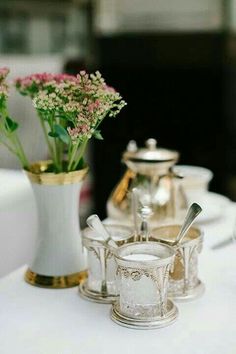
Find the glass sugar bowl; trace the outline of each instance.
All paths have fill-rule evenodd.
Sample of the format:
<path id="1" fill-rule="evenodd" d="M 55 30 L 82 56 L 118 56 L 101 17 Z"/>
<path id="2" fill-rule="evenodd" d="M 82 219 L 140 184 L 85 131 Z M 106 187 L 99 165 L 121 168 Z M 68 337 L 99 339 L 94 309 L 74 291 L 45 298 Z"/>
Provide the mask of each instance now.
<path id="1" fill-rule="evenodd" d="M 198 278 L 198 261 L 199 253 L 201 252 L 203 243 L 203 233 L 198 227 L 191 227 L 180 245 L 174 247 L 176 251 L 174 266 L 170 273 L 168 295 L 175 300 L 183 301 L 195 299 L 203 294 L 204 290 L 204 285 Z M 175 241 L 181 227 L 180 225 L 169 225 L 167 226 L 158 227 L 152 230 L 151 235 L 152 235 L 151 239 L 164 243 L 170 244 Z"/>
<path id="2" fill-rule="evenodd" d="M 88 228 L 86 228 L 83 232 L 82 238 L 83 244 L 87 250 L 88 272 L 88 279 L 80 285 L 79 290 L 82 297 L 92 301 L 104 303 L 110 303 L 114 301 L 118 294 L 118 291 L 116 281 L 116 264 L 113 253 L 107 248 L 102 237 L 94 231 Z M 133 234 L 133 230 L 127 226 L 119 225 L 106 225 L 105 227 L 115 242 L 120 246 L 132 240 Z"/>
<path id="3" fill-rule="evenodd" d="M 124 245 L 118 248 L 115 258 L 117 263 L 117 279 L 119 286 L 120 295 L 112 307 L 111 316 L 112 320 L 123 326 L 138 329 L 148 329 L 164 327 L 170 324 L 176 320 L 178 313 L 177 309 L 173 302 L 167 299 L 167 294 L 169 278 L 169 271 L 173 263 L 175 253 L 174 249 L 166 245 L 154 242 L 137 242 Z"/>

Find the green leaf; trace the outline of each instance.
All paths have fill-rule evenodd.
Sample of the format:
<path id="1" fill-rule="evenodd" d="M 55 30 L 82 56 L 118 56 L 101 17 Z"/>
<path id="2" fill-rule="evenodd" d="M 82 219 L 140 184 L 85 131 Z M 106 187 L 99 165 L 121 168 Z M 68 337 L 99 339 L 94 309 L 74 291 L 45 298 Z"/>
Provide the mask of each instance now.
<path id="1" fill-rule="evenodd" d="M 51 132 L 48 133 L 49 136 L 53 138 L 57 138 L 60 136 L 56 133 L 51 131 Z"/>
<path id="2" fill-rule="evenodd" d="M 68 145 L 70 142 L 70 137 L 66 129 L 60 125 L 56 124 L 54 126 L 54 130 L 57 135 L 58 133 L 58 138 L 63 142 Z"/>
<path id="3" fill-rule="evenodd" d="M 5 122 L 5 126 L 8 131 L 12 133 L 13 132 L 18 128 L 18 123 L 14 121 L 14 120 L 9 117 L 6 117 Z"/>
<path id="4" fill-rule="evenodd" d="M 101 134 L 100 130 L 95 130 L 93 134 L 94 137 L 99 140 L 103 140 L 103 138 Z"/>

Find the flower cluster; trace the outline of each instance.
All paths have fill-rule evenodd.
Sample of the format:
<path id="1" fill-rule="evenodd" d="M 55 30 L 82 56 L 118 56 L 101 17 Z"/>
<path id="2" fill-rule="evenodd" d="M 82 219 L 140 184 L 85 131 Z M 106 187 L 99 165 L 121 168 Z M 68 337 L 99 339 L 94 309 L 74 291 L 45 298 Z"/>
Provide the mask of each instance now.
<path id="1" fill-rule="evenodd" d="M 8 92 L 9 88 L 7 82 L 6 84 L 6 79 L 9 73 L 9 69 L 5 67 L 0 68 L 0 144 L 4 146 L 12 153 L 18 158 L 24 168 L 28 168 L 28 161 L 24 152 L 24 150 L 17 133 L 18 127 L 18 123 L 12 119 L 9 113 L 7 105 Z"/>
<path id="2" fill-rule="evenodd" d="M 34 106 L 43 114 L 50 114 L 62 117 L 68 120 L 69 124 L 67 130 L 74 144 L 78 139 L 82 140 L 85 138 L 91 138 L 101 121 L 108 115 L 111 117 L 115 117 L 126 104 L 122 99 L 119 93 L 107 85 L 99 72 L 90 75 L 83 71 L 75 77 L 61 75 L 59 79 L 45 80 L 42 85 L 40 82 L 40 87 L 43 87 L 34 98 L 33 101 Z"/>
<path id="3" fill-rule="evenodd" d="M 6 78 L 9 72 L 9 69 L 5 67 L 4 68 L 0 68 L 0 100 L 1 104 L 2 104 L 4 100 L 8 97 L 8 86 L 5 81 Z"/>
<path id="4" fill-rule="evenodd" d="M 23 78 L 17 78 L 15 81 L 15 85 L 18 91 L 23 95 L 30 96 L 33 98 L 39 92 L 47 88 L 48 86 L 64 82 L 71 82 L 77 80 L 74 76 L 66 74 L 55 74 L 44 73 L 40 74 L 34 74 L 27 76 Z"/>
<path id="5" fill-rule="evenodd" d="M 98 139 L 103 139 L 98 128 L 100 124 L 106 116 L 115 117 L 126 104 L 126 103 L 115 89 L 107 85 L 101 74 L 98 71 L 93 74 L 89 74 L 82 70 L 77 76 L 63 74 L 35 74 L 22 78 L 18 78 L 15 82 L 16 89 L 22 94 L 31 98 L 38 113 L 45 137 L 56 173 L 63 170 L 70 171 L 77 170 L 83 163 L 83 157 L 88 140 L 93 136 Z M 64 154 L 65 146 L 66 145 L 67 156 Z"/>

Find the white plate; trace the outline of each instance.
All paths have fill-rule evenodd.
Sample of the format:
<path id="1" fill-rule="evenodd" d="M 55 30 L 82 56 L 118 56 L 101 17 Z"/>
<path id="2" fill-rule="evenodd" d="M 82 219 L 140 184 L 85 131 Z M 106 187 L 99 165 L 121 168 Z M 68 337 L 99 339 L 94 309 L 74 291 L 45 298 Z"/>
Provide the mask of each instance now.
<path id="1" fill-rule="evenodd" d="M 194 201 L 198 203 L 202 208 L 203 209 L 202 213 L 198 216 L 197 221 L 197 222 L 202 223 L 213 221 L 223 216 L 225 211 L 225 208 L 230 205 L 231 202 L 230 199 L 222 195 L 211 192 L 209 192 L 196 199 Z"/>

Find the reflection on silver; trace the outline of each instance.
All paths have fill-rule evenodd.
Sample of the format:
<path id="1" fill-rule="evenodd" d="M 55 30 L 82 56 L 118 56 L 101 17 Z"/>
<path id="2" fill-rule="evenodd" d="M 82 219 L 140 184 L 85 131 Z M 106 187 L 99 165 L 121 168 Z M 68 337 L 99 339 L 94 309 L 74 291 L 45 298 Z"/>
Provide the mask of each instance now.
<path id="1" fill-rule="evenodd" d="M 166 315 L 162 317 L 158 316 L 154 317 L 150 317 L 145 319 L 138 319 L 130 317 L 125 316 L 121 313 L 118 301 L 112 306 L 111 315 L 111 319 L 118 324 L 123 326 L 126 327 L 134 329 L 155 329 L 165 327 L 173 323 L 177 319 L 178 315 L 178 310 L 177 308 L 171 300 L 167 300 L 166 313 Z"/>
<path id="2" fill-rule="evenodd" d="M 178 160 L 179 156 L 179 152 L 161 148 L 156 146 L 157 143 L 155 139 L 147 139 L 145 148 L 138 148 L 133 141 L 128 144 L 127 150 L 123 153 L 122 159 L 128 168 L 121 180 L 115 188 L 108 200 L 107 204 L 108 216 L 114 219 L 123 219 L 130 222 L 132 221 L 131 191 L 136 187 L 139 191 L 139 200 L 144 205 L 151 205 L 153 214 L 150 218 L 150 223 L 154 225 L 167 220 L 180 219 L 185 211 L 187 207 L 183 189 L 180 188 L 180 182 L 181 176 L 173 172 L 172 168 Z"/>

